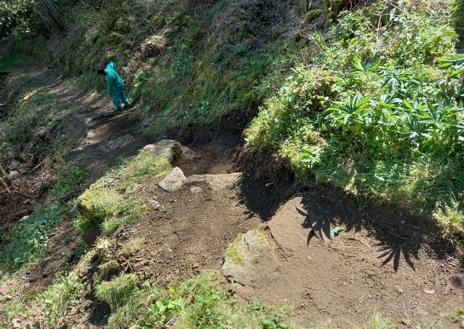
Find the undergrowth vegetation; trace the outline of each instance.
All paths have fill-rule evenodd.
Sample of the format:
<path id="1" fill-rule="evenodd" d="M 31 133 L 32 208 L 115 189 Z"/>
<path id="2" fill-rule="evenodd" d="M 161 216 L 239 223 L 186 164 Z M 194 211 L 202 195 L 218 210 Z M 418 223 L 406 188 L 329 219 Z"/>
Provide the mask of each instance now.
<path id="1" fill-rule="evenodd" d="M 31 215 L 23 218 L 18 224 L 14 226 L 11 233 L 2 236 L 2 243 L 3 247 L 0 253 L 0 271 L 10 271 L 20 268 L 41 256 L 46 248 L 46 241 L 49 235 L 68 214 L 72 208 L 73 202 L 67 201 L 68 197 L 78 191 L 84 179 L 84 173 L 83 169 L 72 164 L 66 164 L 62 157 L 68 148 L 68 142 L 65 127 L 71 106 L 67 101 L 47 91 L 38 81 L 27 78 L 23 71 L 18 70 L 9 75 L 6 82 L 8 108 L 6 113 L 0 122 L 0 159 L 12 158 L 14 154 L 23 153 L 27 155 L 33 150 L 36 159 L 43 159 L 47 157 L 53 157 L 53 166 L 54 176 L 58 178 L 47 187 L 48 193 L 43 201 Z M 6 62 L 2 60 L 0 66 L 11 67 L 15 61 L 7 58 Z M 42 129 L 47 134 L 39 134 Z"/>
<path id="2" fill-rule="evenodd" d="M 314 171 L 319 178 L 335 183 L 354 193 L 362 193 L 392 200 L 429 215 L 433 215 L 454 232 L 464 230 L 463 203 L 464 173 L 461 159 L 464 152 L 464 127 L 462 123 L 462 94 L 463 56 L 454 56 L 457 38 L 450 6 L 443 6 L 440 1 L 377 1 L 371 5 L 342 13 L 337 24 L 323 35 L 315 35 L 312 39 L 313 46 L 321 52 L 308 62 L 295 67 L 292 74 L 282 86 L 279 92 L 266 100 L 258 116 L 246 131 L 247 145 L 251 153 L 273 153 L 288 163 L 302 176 Z"/>
<path id="3" fill-rule="evenodd" d="M 89 87 L 103 88 L 102 83 L 95 79 L 95 69 L 110 60 L 114 60 L 127 83 L 133 99 L 140 99 L 144 105 L 140 107 L 139 113 L 143 115 L 150 131 L 162 132 L 195 124 L 208 124 L 234 112 L 242 119 L 250 115 L 264 95 L 264 90 L 280 81 L 281 77 L 299 58 L 297 43 L 283 33 L 298 23 L 293 18 L 296 0 L 288 1 L 265 0 L 228 2 L 223 1 L 196 3 L 194 11 L 189 1 L 170 1 L 166 0 L 148 1 L 131 0 L 127 1 L 109 1 L 107 7 L 85 1 L 66 14 L 70 25 L 75 31 L 64 35 L 52 35 L 44 47 L 35 42 L 28 47 L 23 42 L 22 47 L 43 58 L 47 58 L 67 69 L 80 75 Z M 76 22 L 76 10 L 79 18 Z M 277 19 L 280 23 L 274 24 Z"/>
<path id="4" fill-rule="evenodd" d="M 3 237 L 4 247 L 0 252 L 0 273 L 20 268 L 41 256 L 46 248 L 46 241 L 49 235 L 63 219 L 65 219 L 72 208 L 73 201 L 63 202 L 63 198 L 67 197 L 71 193 L 75 193 L 83 182 L 84 178 L 84 172 L 81 168 L 74 165 L 69 165 L 62 168 L 59 174 L 59 178 L 50 190 L 49 197 L 38 208 L 33 214 L 22 219 L 14 228 L 10 235 Z"/>

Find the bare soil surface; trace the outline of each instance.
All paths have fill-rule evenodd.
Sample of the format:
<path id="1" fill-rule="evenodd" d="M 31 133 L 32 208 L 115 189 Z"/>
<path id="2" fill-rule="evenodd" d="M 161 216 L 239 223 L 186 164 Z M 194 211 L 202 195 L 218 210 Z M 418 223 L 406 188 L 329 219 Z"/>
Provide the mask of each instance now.
<path id="1" fill-rule="evenodd" d="M 439 238 L 438 230 L 425 224 L 423 218 L 416 218 L 406 212 L 384 205 L 371 206 L 368 202 L 356 203 L 332 188 L 322 188 L 318 186 L 298 197 L 294 197 L 282 206 L 263 229 L 278 254 L 278 258 L 263 257 L 241 274 L 228 279 L 241 285 L 239 291 L 244 298 L 251 300 L 257 299 L 269 304 L 292 305 L 291 318 L 304 327 L 316 326 L 323 324 L 331 325 L 337 328 L 350 328 L 377 312 L 394 321 L 398 328 L 460 328 L 460 324 L 449 320 L 449 314 L 464 303 L 463 270 L 455 250 Z M 262 273 L 249 282 L 247 278 L 247 273 Z M 252 254 L 256 251 L 248 250 Z"/>
<path id="2" fill-rule="evenodd" d="M 189 145 L 195 156 L 180 158 L 174 164 L 184 171 L 189 180 L 179 192 L 167 193 L 153 183 L 143 185 L 140 193 L 154 204 L 151 211 L 130 228 L 115 233 L 118 248 L 132 239 L 143 238 L 143 246 L 127 259 L 125 270 L 146 278 L 157 279 L 163 286 L 207 269 L 217 269 L 221 267 L 227 246 L 238 235 L 262 225 L 278 256 L 278 264 L 255 263 L 263 274 L 262 279 L 241 287 L 238 291 L 243 298 L 273 305 L 293 305 L 290 317 L 305 328 L 315 325 L 331 324 L 338 328 L 348 328 L 362 322 L 376 311 L 396 321 L 399 327 L 426 328 L 459 328 L 457 324 L 449 321 L 447 314 L 464 303 L 463 268 L 458 250 L 444 240 L 435 224 L 428 219 L 413 216 L 404 210 L 346 196 L 343 192 L 317 184 L 301 192 L 301 196 L 289 198 L 294 188 L 292 181 L 277 187 L 268 182 L 256 182 L 239 173 L 234 159 L 239 138 L 225 131 L 209 143 Z M 72 148 L 65 158 L 86 167 L 89 184 L 124 158 L 137 153 L 143 145 L 154 142 L 153 138 L 143 134 L 135 112 L 129 111 L 94 125 L 87 119 L 109 109 L 109 100 L 95 94 L 78 92 L 67 80 L 50 78 L 35 66 L 27 69 L 32 79 L 39 79 L 46 88 L 76 105 L 69 117 L 68 133 L 72 141 Z M 25 280 L 30 287 L 45 287 L 57 273 L 61 272 L 78 258 L 79 240 L 77 232 L 69 222 L 64 222 L 49 240 L 49 249 L 44 258 L 29 270 Z M 85 327 L 102 327 L 108 310 L 89 299 L 88 303 L 73 311 L 73 317 Z M 17 208 L 8 208 L 15 200 L 0 201 L 0 216 L 9 216 L 16 221 L 24 214 L 14 213 L 19 210 L 31 212 L 35 201 Z M 22 171 L 21 180 L 35 182 L 50 169 L 49 165 L 30 171 Z M 344 229 L 339 235 L 330 238 L 333 228 Z M 39 189 L 38 183 L 26 191 L 30 194 Z"/>

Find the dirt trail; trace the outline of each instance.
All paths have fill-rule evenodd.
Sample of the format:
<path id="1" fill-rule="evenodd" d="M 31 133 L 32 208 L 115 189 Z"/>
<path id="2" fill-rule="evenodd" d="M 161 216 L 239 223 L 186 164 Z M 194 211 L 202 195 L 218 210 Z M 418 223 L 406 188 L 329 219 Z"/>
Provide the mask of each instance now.
<path id="1" fill-rule="evenodd" d="M 410 256 L 411 250 L 404 245 L 399 250 L 395 241 L 378 241 L 374 232 L 366 227 L 351 228 L 343 219 L 344 214 L 340 206 L 346 200 L 329 198 L 321 201 L 318 196 L 304 195 L 290 199 L 262 229 L 276 250 L 278 257 L 266 257 L 259 247 L 251 246 L 245 253 L 257 259 L 251 264 L 244 264 L 241 271 L 225 269 L 230 275 L 229 279 L 241 284 L 239 291 L 246 298 L 252 300 L 256 298 L 266 303 L 289 304 L 293 306 L 292 317 L 296 322 L 306 327 L 323 323 L 338 328 L 353 328 L 362 319 L 376 312 L 398 321 L 398 328 L 460 328 L 460 324 L 449 320 L 447 314 L 464 303 L 463 276 L 459 261 L 449 255 L 442 257 L 424 243 Z M 339 235 L 333 236 L 336 227 L 345 229 Z M 385 218 L 393 213 L 384 211 Z M 404 220 L 414 220 L 405 214 Z M 249 280 L 249 273 L 253 273 L 253 280 Z M 418 227 L 417 236 L 421 233 Z M 360 211 L 357 216 L 363 216 Z M 386 210 L 383 206 L 378 209 Z"/>
<path id="2" fill-rule="evenodd" d="M 329 192 L 317 187 L 285 202 L 287 189 L 271 190 L 259 182 L 254 182 L 238 172 L 234 160 L 238 138 L 235 134 L 224 133 L 210 143 L 189 145 L 196 156 L 179 158 L 174 165 L 180 167 L 190 179 L 179 192 L 167 193 L 156 185 L 144 186 L 143 194 L 160 203 L 130 229 L 116 232 L 115 236 L 120 243 L 139 237 L 144 237 L 145 244 L 131 259 L 132 270 L 148 278 L 156 278 L 163 284 L 186 277 L 205 269 L 220 269 L 227 246 L 239 234 L 254 229 L 271 218 L 264 231 L 278 252 L 277 263 L 256 261 L 254 265 L 263 274 L 250 284 L 242 284 L 240 294 L 245 298 L 270 304 L 295 305 L 290 317 L 305 327 L 329 323 L 344 329 L 362 321 L 376 311 L 397 320 L 402 318 L 405 327 L 411 321 L 418 328 L 452 328 L 457 325 L 446 320 L 448 312 L 464 303 L 462 265 L 441 239 L 435 226 L 398 210 L 354 201 L 338 192 Z M 142 134 L 139 119 L 134 112 L 126 112 L 93 126 L 89 122 L 88 118 L 107 110 L 109 100 L 95 94 L 78 92 L 65 80 L 55 80 L 36 67 L 26 70 L 31 79 L 38 79 L 51 92 L 71 102 L 75 107 L 69 117 L 68 134 L 73 141 L 72 150 L 65 158 L 84 166 L 88 171 L 90 183 L 123 158 L 135 154 L 146 144 L 154 142 L 153 137 Z M 47 255 L 31 272 L 36 272 L 32 278 L 28 278 L 32 285 L 47 284 L 52 276 L 72 261 L 76 243 L 65 238 L 77 234 L 70 223 L 64 223 L 50 240 L 52 244 Z M 104 325 L 104 316 L 95 322 L 89 312 L 90 319 L 82 317 L 77 321 L 92 322 L 97 327 Z M 345 229 L 339 236 L 327 240 L 335 226 Z M 285 204 L 274 214 L 280 203 Z M 237 283 L 241 278 L 233 278 Z"/>

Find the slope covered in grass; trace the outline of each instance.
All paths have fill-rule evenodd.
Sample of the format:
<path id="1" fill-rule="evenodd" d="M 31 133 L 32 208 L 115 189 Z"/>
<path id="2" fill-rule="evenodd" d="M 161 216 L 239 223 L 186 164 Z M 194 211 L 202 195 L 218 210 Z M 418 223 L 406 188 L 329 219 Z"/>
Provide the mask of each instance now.
<path id="1" fill-rule="evenodd" d="M 303 177 L 313 172 L 321 179 L 332 182 L 351 192 L 372 195 L 391 200 L 436 217 L 448 227 L 461 232 L 464 227 L 462 191 L 464 187 L 462 157 L 464 150 L 464 127 L 462 123 L 462 56 L 454 56 L 457 39 L 451 5 L 438 1 L 377 1 L 372 4 L 341 15 L 339 22 L 324 34 L 312 36 L 312 46 L 320 50 L 318 55 L 294 68 L 293 73 L 281 87 L 278 93 L 268 98 L 256 118 L 246 132 L 248 151 L 256 154 L 271 153 L 294 168 Z"/>
<path id="2" fill-rule="evenodd" d="M 299 1 L 295 0 L 284 1 L 268 0 L 212 1 L 203 2 L 183 0 L 174 1 L 166 0 L 147 1 L 131 0 L 127 1 L 106 1 L 102 4 L 84 1 L 78 4 L 62 1 L 62 9 L 67 17 L 68 31 L 63 34 L 52 35 L 48 41 L 38 36 L 32 43 L 22 42 L 23 49 L 43 58 L 48 59 L 81 76 L 89 87 L 104 88 L 103 82 L 95 78 L 96 69 L 110 60 L 114 60 L 125 79 L 132 98 L 141 100 L 145 104 L 139 111 L 145 117 L 149 130 L 159 132 L 180 128 L 192 124 L 208 124 L 234 112 L 241 118 L 248 116 L 263 95 L 263 89 L 270 85 L 292 66 L 298 55 L 292 31 L 299 24 L 304 13 L 297 10 Z"/>

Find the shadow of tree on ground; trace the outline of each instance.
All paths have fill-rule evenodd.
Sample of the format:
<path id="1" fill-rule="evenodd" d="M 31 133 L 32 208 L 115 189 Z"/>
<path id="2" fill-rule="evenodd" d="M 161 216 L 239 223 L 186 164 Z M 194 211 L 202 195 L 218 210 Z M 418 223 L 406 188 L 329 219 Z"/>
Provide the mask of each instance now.
<path id="1" fill-rule="evenodd" d="M 441 230 L 432 218 L 413 214 L 408 210 L 396 205 L 386 202 L 381 202 L 363 197 L 348 195 L 342 190 L 329 185 L 317 183 L 313 181 L 302 190 L 303 204 L 304 209 L 299 211 L 307 216 L 303 227 L 309 228 L 308 242 L 315 236 L 324 240 L 330 239 L 332 234 L 331 227 L 341 225 L 348 231 L 359 231 L 364 229 L 378 241 L 377 249 L 382 267 L 391 263 L 396 272 L 399 268 L 402 260 L 415 271 L 414 261 L 419 261 L 419 251 L 423 248 L 439 259 L 445 259 L 456 252 L 455 245 L 443 238 Z"/>
<path id="2" fill-rule="evenodd" d="M 334 235 L 333 229 L 340 226 L 346 231 L 357 231 L 366 230 L 368 234 L 378 241 L 376 246 L 380 265 L 385 266 L 391 264 L 397 272 L 402 263 L 415 270 L 415 262 L 420 261 L 420 252 L 425 252 L 438 259 L 445 260 L 457 254 L 456 246 L 444 238 L 441 230 L 437 223 L 430 217 L 418 215 L 398 205 L 371 199 L 365 197 L 349 195 L 344 191 L 331 185 L 319 183 L 313 179 L 303 187 L 296 185 L 295 181 L 291 179 L 287 181 L 283 180 L 278 185 L 268 186 L 265 182 L 253 180 L 250 176 L 244 176 L 241 182 L 241 202 L 246 205 L 251 212 L 259 214 L 264 222 L 270 220 L 280 206 L 293 196 L 300 195 L 302 199 L 302 208 L 297 211 L 306 218 L 302 224 L 303 228 L 308 229 L 307 242 L 308 245 L 314 237 L 326 242 Z M 464 265 L 464 258 L 460 264 Z"/>

